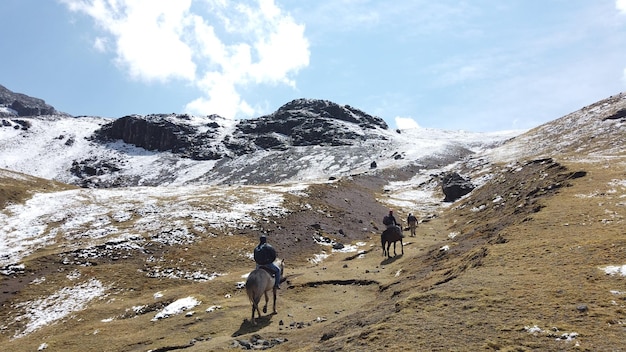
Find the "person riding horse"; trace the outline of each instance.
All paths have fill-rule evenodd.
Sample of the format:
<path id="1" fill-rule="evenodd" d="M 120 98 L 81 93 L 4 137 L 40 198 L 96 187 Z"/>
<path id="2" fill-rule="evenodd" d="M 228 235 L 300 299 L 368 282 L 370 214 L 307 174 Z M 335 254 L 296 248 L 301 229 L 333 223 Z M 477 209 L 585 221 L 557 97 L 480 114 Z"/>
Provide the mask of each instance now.
<path id="1" fill-rule="evenodd" d="M 395 244 L 398 240 L 400 242 L 403 255 L 403 246 L 402 239 L 404 236 L 402 232 L 401 224 L 396 220 L 393 214 L 393 210 L 390 209 L 388 215 L 384 216 L 383 223 L 386 227 L 386 228 L 381 235 L 381 242 L 383 250 L 383 255 L 390 257 L 389 249 L 391 244 L 394 244 L 394 255 L 396 255 L 396 250 L 395 252 L 396 244 Z"/>
<path id="2" fill-rule="evenodd" d="M 281 276 L 280 270 L 274 263 L 277 257 L 276 251 L 267 241 L 267 237 L 264 235 L 260 235 L 260 242 L 257 246 L 254 251 L 254 259 L 257 265 L 256 266 L 257 269 L 261 267 L 270 270 L 274 275 L 275 279 L 274 288 L 276 289 L 280 289 L 279 284 L 280 284 Z"/>
<path id="3" fill-rule="evenodd" d="M 386 227 L 388 229 L 393 229 L 390 231 L 392 231 L 398 234 L 399 236 L 404 237 L 402 233 L 401 225 L 395 218 L 393 214 L 393 210 L 390 209 L 388 215 L 386 215 L 383 219 L 383 223 Z"/>

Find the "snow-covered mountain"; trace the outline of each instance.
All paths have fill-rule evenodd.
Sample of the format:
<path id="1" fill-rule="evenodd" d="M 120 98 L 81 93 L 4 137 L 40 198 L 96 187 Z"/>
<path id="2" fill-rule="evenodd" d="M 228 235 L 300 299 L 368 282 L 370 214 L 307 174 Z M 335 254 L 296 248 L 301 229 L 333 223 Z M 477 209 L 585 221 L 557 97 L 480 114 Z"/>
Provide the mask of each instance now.
<path id="1" fill-rule="evenodd" d="M 88 187 L 150 186 L 208 184 L 261 184 L 317 180 L 366 172 L 371 170 L 422 164 L 427 159 L 438 156 L 450 162 L 480 150 L 492 147 L 520 133 L 516 131 L 489 133 L 474 133 L 417 128 L 410 130 L 389 130 L 384 121 L 349 106 L 340 106 L 329 101 L 301 99 L 286 104 L 273 114 L 250 120 L 233 121 L 216 116 L 163 115 L 127 116 L 114 120 L 97 117 L 53 115 L 4 117 L 0 129 L 0 167 L 35 176 Z"/>

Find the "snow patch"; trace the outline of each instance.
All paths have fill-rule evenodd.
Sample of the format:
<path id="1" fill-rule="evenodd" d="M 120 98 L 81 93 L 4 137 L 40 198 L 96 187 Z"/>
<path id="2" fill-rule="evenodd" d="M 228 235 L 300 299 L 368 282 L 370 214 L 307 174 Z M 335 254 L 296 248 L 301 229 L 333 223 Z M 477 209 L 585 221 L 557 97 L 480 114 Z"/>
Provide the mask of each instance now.
<path id="1" fill-rule="evenodd" d="M 156 321 L 167 318 L 171 316 L 179 314 L 196 306 L 200 304 L 201 302 L 191 296 L 175 301 L 167 306 L 162 310 L 156 314 L 152 321 Z"/>
<path id="2" fill-rule="evenodd" d="M 17 311 L 26 311 L 17 317 L 13 322 L 22 321 L 27 321 L 25 328 L 14 335 L 14 338 L 21 338 L 37 330 L 42 327 L 53 323 L 66 317 L 71 314 L 84 309 L 90 301 L 104 295 L 108 288 L 102 284 L 99 280 L 93 279 L 74 286 L 64 288 L 47 297 L 23 303 L 16 304 L 14 307 Z"/>
<path id="3" fill-rule="evenodd" d="M 608 265 L 610 266 L 601 267 L 600 269 L 604 271 L 606 274 L 611 275 L 616 275 L 618 274 L 622 276 L 626 276 L 626 265 L 618 266 Z"/>

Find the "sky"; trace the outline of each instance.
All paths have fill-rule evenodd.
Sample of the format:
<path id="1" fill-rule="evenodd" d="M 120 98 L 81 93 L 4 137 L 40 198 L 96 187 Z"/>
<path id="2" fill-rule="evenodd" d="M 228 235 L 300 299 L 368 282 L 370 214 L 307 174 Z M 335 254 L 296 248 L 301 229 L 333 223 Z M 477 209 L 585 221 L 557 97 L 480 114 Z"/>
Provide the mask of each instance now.
<path id="1" fill-rule="evenodd" d="M 440 0 L 383 1 L 365 0 L 244 0 L 1 0 L 0 7 L 1 54 L 0 83 L 10 90 L 43 99 L 60 111 L 77 116 L 86 115 L 116 118 L 131 114 L 188 113 L 201 116 L 215 114 L 234 119 L 254 118 L 271 113 L 290 101 L 299 98 L 322 99 L 351 106 L 384 119 L 393 128 L 423 127 L 480 132 L 529 129 L 626 90 L 626 0 Z"/>

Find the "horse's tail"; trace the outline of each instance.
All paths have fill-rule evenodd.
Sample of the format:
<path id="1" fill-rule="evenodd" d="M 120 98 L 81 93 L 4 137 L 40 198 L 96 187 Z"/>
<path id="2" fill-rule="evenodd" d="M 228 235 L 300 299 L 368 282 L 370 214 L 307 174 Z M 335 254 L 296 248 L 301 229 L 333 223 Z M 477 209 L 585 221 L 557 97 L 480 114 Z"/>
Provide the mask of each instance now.
<path id="1" fill-rule="evenodd" d="M 261 278 L 260 273 L 258 269 L 251 272 L 248 277 L 246 281 L 246 292 L 248 297 L 250 301 L 254 305 L 258 305 L 259 302 L 264 291 Z"/>

